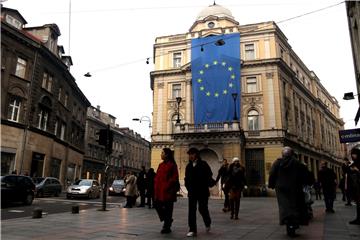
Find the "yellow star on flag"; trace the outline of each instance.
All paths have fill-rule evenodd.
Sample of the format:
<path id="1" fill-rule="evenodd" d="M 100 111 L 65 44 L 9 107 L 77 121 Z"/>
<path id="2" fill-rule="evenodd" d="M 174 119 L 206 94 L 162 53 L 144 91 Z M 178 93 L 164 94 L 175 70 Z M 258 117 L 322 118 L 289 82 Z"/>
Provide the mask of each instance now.
<path id="1" fill-rule="evenodd" d="M 223 61 L 222 64 L 222 66 L 225 66 L 226 64 L 227 63 Z"/>
<path id="2" fill-rule="evenodd" d="M 197 82 L 200 83 L 203 81 L 201 78 L 198 78 Z"/>
<path id="3" fill-rule="evenodd" d="M 214 60 L 216 61 L 213 61 L 213 64 L 216 65 L 218 64 L 218 61 Z"/>
<path id="4" fill-rule="evenodd" d="M 210 91 L 206 92 L 206 96 L 210 96 L 212 94 L 209 92 Z"/>
<path id="5" fill-rule="evenodd" d="M 228 67 L 228 71 L 232 71 L 234 69 L 232 67 Z"/>
<path id="6" fill-rule="evenodd" d="M 209 64 L 205 64 L 205 68 L 209 68 Z"/>
<path id="7" fill-rule="evenodd" d="M 200 70 L 199 73 L 200 74 L 202 75 L 204 72 L 203 70 Z"/>
<path id="8" fill-rule="evenodd" d="M 217 97 L 219 97 L 219 93 L 215 92 L 214 96 Z"/>
<path id="9" fill-rule="evenodd" d="M 230 83 L 229 86 L 231 89 L 233 87 L 233 83 Z"/>
<path id="10" fill-rule="evenodd" d="M 200 88 L 200 91 L 203 91 L 204 89 L 204 87 L 202 85 Z"/>
<path id="11" fill-rule="evenodd" d="M 225 89 L 224 91 L 223 89 L 223 94 L 226 95 L 228 91 Z"/>
<path id="12" fill-rule="evenodd" d="M 231 77 L 231 79 L 235 79 L 235 74 L 232 74 Z"/>

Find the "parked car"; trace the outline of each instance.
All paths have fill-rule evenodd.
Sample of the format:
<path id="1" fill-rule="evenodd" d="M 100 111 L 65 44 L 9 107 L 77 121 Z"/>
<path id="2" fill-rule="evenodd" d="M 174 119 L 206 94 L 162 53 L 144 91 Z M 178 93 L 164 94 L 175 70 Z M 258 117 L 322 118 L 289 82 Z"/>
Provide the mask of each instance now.
<path id="1" fill-rule="evenodd" d="M 81 179 L 79 180 L 78 180 L 72 185 L 67 188 L 67 191 L 66 196 L 68 199 L 72 197 L 82 197 L 95 198 L 99 198 L 101 193 L 101 187 L 97 180 L 87 179 Z"/>
<path id="2" fill-rule="evenodd" d="M 7 175 L 5 176 L 1 176 L 1 206 L 8 204 L 17 202 L 21 202 L 26 205 L 31 205 L 33 201 L 35 193 L 35 185 L 30 177 L 21 175 Z"/>
<path id="3" fill-rule="evenodd" d="M 34 177 L 33 180 L 36 186 L 36 196 L 38 197 L 42 197 L 46 195 L 50 195 L 51 196 L 53 195 L 57 197 L 59 196 L 62 190 L 62 186 L 60 182 L 57 178 L 51 177 Z"/>
<path id="4" fill-rule="evenodd" d="M 125 187 L 125 183 L 123 179 L 118 179 L 120 180 L 114 180 L 110 187 L 109 188 L 109 195 L 124 195 L 125 193 L 126 188 Z"/>

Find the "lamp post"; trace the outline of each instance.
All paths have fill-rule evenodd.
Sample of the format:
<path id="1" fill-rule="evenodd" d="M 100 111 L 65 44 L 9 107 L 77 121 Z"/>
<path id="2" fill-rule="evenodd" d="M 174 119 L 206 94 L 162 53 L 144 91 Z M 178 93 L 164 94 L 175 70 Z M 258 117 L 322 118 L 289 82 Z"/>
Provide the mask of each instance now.
<path id="1" fill-rule="evenodd" d="M 182 100 L 182 98 L 180 97 L 176 97 L 177 107 L 177 117 L 176 124 L 180 124 L 180 111 L 179 113 L 180 104 Z"/>
<path id="2" fill-rule="evenodd" d="M 232 93 L 232 97 L 234 101 L 234 115 L 233 119 L 234 121 L 239 119 L 237 117 L 236 107 L 236 103 L 237 95 L 239 94 L 235 93 Z"/>

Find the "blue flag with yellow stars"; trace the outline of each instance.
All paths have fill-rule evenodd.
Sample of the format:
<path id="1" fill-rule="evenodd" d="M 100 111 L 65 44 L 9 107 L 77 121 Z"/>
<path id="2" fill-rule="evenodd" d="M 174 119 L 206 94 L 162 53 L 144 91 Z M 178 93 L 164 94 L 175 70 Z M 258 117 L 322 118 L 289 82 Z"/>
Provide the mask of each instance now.
<path id="1" fill-rule="evenodd" d="M 216 36 L 210 36 L 196 39 L 192 39 L 191 46 L 192 51 L 191 56 L 192 86 L 193 95 L 194 123 L 199 124 L 221 122 L 225 122 L 240 119 L 240 99 L 241 95 L 240 82 L 240 33 L 227 34 Z"/>

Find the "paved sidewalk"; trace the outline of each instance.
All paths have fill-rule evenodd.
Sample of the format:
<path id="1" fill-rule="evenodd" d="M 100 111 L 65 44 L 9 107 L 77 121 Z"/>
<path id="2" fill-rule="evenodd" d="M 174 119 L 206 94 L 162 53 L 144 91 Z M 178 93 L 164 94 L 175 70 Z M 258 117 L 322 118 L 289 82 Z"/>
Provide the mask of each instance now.
<path id="1" fill-rule="evenodd" d="M 34 239 L 38 240 L 59 239 L 73 240 L 84 239 L 98 240 L 117 239 L 125 240 L 130 239 L 145 239 L 149 240 L 162 239 L 186 239 L 187 228 L 187 198 L 181 198 L 175 203 L 174 219 L 172 233 L 164 235 L 160 233 L 162 225 L 159 221 L 154 209 L 140 208 L 125 209 L 120 206 L 109 206 L 106 212 L 95 209 L 81 210 L 79 214 L 72 214 L 70 209 L 65 213 L 46 215 L 39 219 L 25 218 L 5 220 L 1 221 L 1 239 L 11 240 Z M 209 206 L 212 222 L 211 233 L 206 233 L 202 218 L 198 214 L 198 234 L 197 239 L 245 239 L 249 240 L 270 239 L 289 239 L 285 232 L 285 226 L 278 226 L 278 211 L 276 198 L 251 198 L 247 197 L 241 199 L 241 204 L 239 220 L 230 220 L 229 213 L 221 212 L 223 200 L 219 199 L 210 199 Z M 355 206 L 349 207 L 344 206 L 344 201 L 335 201 L 336 214 L 325 214 L 322 201 L 316 201 L 313 206 L 315 216 L 310 225 L 302 227 L 297 232 L 301 235 L 295 239 L 313 239 L 340 240 L 360 239 L 360 226 L 350 225 L 347 223 L 354 218 Z"/>

